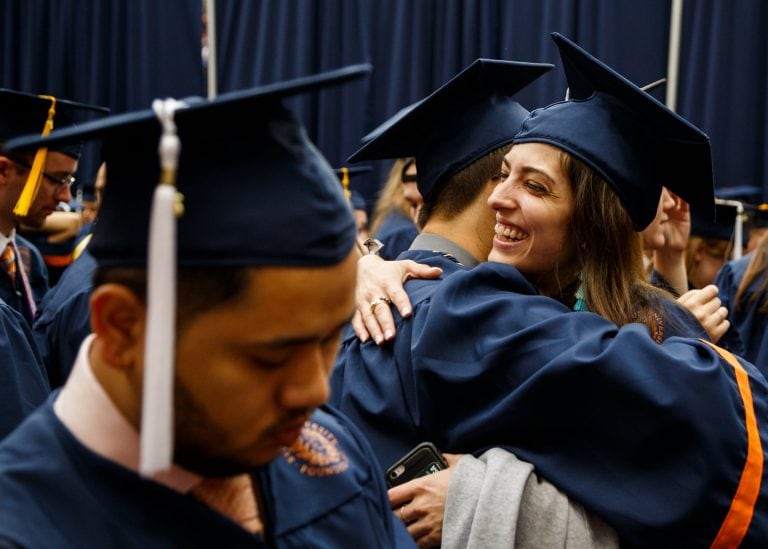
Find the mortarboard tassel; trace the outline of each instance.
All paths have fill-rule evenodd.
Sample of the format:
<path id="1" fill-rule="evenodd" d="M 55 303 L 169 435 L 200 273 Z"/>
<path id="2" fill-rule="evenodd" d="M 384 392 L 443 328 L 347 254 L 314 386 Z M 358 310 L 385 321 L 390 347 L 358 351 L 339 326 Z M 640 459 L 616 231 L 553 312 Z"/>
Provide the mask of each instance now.
<path id="1" fill-rule="evenodd" d="M 349 170 L 347 167 L 341 167 L 341 173 L 342 177 L 341 182 L 344 192 L 345 197 L 349 201 L 351 201 L 351 191 L 349 188 L 350 183 Z"/>
<path id="2" fill-rule="evenodd" d="M 149 232 L 147 278 L 147 316 L 145 345 L 141 428 L 140 473 L 147 476 L 169 469 L 172 463 L 174 438 L 173 421 L 173 391 L 176 301 L 176 216 L 181 215 L 180 196 L 175 187 L 176 174 L 181 145 L 173 118 L 175 110 L 186 105 L 171 99 L 153 101 L 153 108 L 163 128 L 159 146 L 161 169 L 160 181 L 156 188 L 153 198 Z"/>
<path id="3" fill-rule="evenodd" d="M 40 186 L 47 156 L 48 148 L 39 148 L 36 152 L 28 177 L 23 190 L 14 208 L 14 214 L 22 216 L 27 215 Z M 48 135 L 53 128 L 54 119 L 56 112 L 56 98 L 52 96 L 41 95 L 38 97 L 51 100 L 51 105 L 49 108 L 47 118 L 41 135 L 44 137 Z"/>

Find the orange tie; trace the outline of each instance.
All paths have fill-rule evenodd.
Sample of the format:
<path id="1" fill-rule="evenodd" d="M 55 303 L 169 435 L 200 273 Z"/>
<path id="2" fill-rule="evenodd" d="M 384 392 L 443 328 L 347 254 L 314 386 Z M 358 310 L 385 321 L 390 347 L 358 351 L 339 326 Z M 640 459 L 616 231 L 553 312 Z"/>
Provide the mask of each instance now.
<path id="1" fill-rule="evenodd" d="M 249 532 L 263 534 L 263 526 L 259 515 L 252 483 L 249 475 L 244 474 L 233 477 L 221 478 L 209 478 L 204 480 L 191 491 L 192 496 L 222 514 L 228 517 Z"/>
<path id="2" fill-rule="evenodd" d="M 12 244 L 8 243 L 1 256 L 4 268 L 8 275 L 14 287 L 16 287 L 16 259 L 14 249 Z"/>

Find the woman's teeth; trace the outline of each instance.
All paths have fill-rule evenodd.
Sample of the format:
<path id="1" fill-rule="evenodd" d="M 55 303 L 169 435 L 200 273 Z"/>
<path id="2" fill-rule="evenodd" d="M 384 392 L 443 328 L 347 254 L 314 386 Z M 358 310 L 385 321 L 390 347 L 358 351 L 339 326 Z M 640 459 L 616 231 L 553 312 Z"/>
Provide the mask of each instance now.
<path id="1" fill-rule="evenodd" d="M 527 233 L 524 232 L 518 229 L 511 228 L 497 223 L 495 226 L 495 234 L 506 238 L 513 241 L 517 241 L 522 240 L 528 237 Z"/>

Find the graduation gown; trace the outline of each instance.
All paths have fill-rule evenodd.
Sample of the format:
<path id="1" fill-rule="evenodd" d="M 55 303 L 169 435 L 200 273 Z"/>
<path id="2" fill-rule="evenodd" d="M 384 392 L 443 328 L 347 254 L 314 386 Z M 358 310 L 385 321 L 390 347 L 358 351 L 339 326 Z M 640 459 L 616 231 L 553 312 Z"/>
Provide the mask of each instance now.
<path id="1" fill-rule="evenodd" d="M 0 302 L 0 438 L 4 437 L 19 425 L 31 412 L 45 401 L 50 392 L 48 381 L 29 326 L 19 313 L 4 303 Z"/>
<path id="2" fill-rule="evenodd" d="M 46 267 L 50 286 L 55 286 L 63 272 L 73 261 L 73 251 L 76 241 L 77 236 L 70 238 L 63 242 L 50 242 L 48 234 L 42 234 L 26 233 L 26 239 L 33 244 L 40 253 Z"/>
<path id="3" fill-rule="evenodd" d="M 713 543 L 734 499 L 743 496 L 739 479 L 749 477 L 752 515 L 747 524 L 744 546 L 768 543 L 768 479 L 761 463 L 768 444 L 768 381 L 748 362 L 733 367 L 703 341 L 672 337 L 657 345 L 644 325 L 630 324 L 619 329 L 598 315 L 571 311 L 557 301 L 540 296 L 514 267 L 488 262 L 469 271 L 456 273 L 437 285 L 429 300 L 416 301 L 411 319 L 398 319 L 398 334 L 394 342 L 381 348 L 349 338 L 335 370 L 332 400 L 365 432 L 385 468 L 420 441 L 430 440 L 445 452 L 476 453 L 498 445 L 533 464 L 542 476 L 616 529 L 624 546 L 704 546 Z"/>
<path id="4" fill-rule="evenodd" d="M 390 260 L 395 259 L 402 252 L 407 250 L 419 232 L 413 221 L 404 216 L 400 211 L 394 210 L 388 213 L 375 235 L 385 245 L 380 254 L 383 259 Z"/>
<path id="5" fill-rule="evenodd" d="M 51 388 L 56 388 L 64 384 L 72 368 L 83 340 L 91 332 L 89 302 L 92 289 L 92 277 L 96 267 L 96 261 L 86 249 L 74 263 L 67 268 L 59 281 L 44 298 L 33 326 L 33 330 L 36 342 L 46 369 Z"/>
<path id="6" fill-rule="evenodd" d="M 195 499 L 139 475 L 97 455 L 78 442 L 54 414 L 53 397 L 0 446 L 0 539 L 26 547 L 138 547 L 415 547 L 412 540 L 390 509 L 384 484 L 371 451 L 361 435 L 344 418 L 329 408 L 316 410 L 302 435 L 305 447 L 295 446 L 256 472 L 265 507 L 266 539 L 251 533 Z"/>
<path id="7" fill-rule="evenodd" d="M 40 252 L 31 242 L 17 233 L 15 237 L 16 244 L 20 257 L 16 257 L 17 271 L 23 268 L 29 282 L 32 298 L 38 308 L 48 290 L 48 275 L 46 265 Z M 4 269 L 0 269 L 0 298 L 23 316 L 31 327 L 33 320 L 27 301 L 26 290 L 19 275 L 17 275 L 18 284 L 15 289 L 10 278 Z"/>
<path id="8" fill-rule="evenodd" d="M 726 262 L 717 275 L 716 284 L 720 290 L 719 295 L 723 305 L 729 310 L 728 319 L 732 325 L 728 332 L 735 331 L 739 335 L 744 348 L 743 356 L 758 367 L 764 375 L 768 377 L 768 315 L 759 311 L 763 299 L 758 299 L 748 304 L 736 305 L 735 300 L 736 293 L 753 254 L 749 254 L 738 259 Z M 749 286 L 752 291 L 764 280 L 768 273 L 764 273 Z"/>

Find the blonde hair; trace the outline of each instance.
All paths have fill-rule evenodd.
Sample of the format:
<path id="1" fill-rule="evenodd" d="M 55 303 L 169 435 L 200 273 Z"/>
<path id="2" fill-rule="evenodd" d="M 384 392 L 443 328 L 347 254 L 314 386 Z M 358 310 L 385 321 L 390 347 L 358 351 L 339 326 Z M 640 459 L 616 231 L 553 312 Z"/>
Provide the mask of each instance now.
<path id="1" fill-rule="evenodd" d="M 734 300 L 734 304 L 739 311 L 746 305 L 759 299 L 759 312 L 764 313 L 768 313 L 768 296 L 765 295 L 768 291 L 768 277 L 763 276 L 768 268 L 768 238 L 763 238 L 755 249 L 739 285 Z M 753 290 L 748 292 L 748 287 L 759 277 L 763 277 Z"/>
<path id="2" fill-rule="evenodd" d="M 411 219 L 411 207 L 404 194 L 402 179 L 402 172 L 406 162 L 407 158 L 398 158 L 393 163 L 388 174 L 386 181 L 380 192 L 372 212 L 372 220 L 370 226 L 370 232 L 374 237 L 386 217 L 392 210 L 401 212 L 406 218 Z"/>

